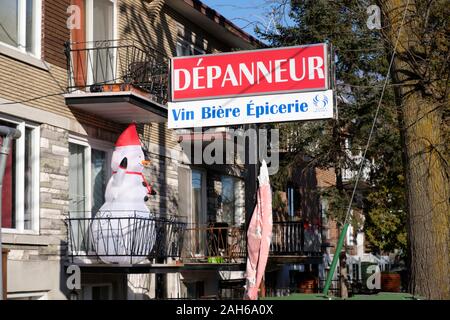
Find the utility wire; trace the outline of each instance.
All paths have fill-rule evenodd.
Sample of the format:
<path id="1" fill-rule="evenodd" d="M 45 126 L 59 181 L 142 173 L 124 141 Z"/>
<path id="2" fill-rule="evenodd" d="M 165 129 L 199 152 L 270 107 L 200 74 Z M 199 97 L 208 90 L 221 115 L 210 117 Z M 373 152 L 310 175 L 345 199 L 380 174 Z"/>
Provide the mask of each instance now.
<path id="1" fill-rule="evenodd" d="M 347 224 L 348 219 L 351 211 L 351 207 L 355 196 L 356 191 L 362 172 L 363 171 L 367 153 L 371 140 L 376 124 L 376 123 L 381 106 L 383 97 L 386 89 L 394 59 L 397 46 L 399 41 L 401 30 L 403 26 L 405 19 L 410 0 L 408 0 L 404 11 L 401 23 L 399 27 L 398 33 L 394 47 L 389 66 L 387 72 L 382 90 L 373 121 L 369 135 L 367 143 L 365 147 L 358 173 L 356 177 L 355 183 L 349 203 L 347 210 L 346 217 L 345 215 L 344 225 Z"/>
<path id="2" fill-rule="evenodd" d="M 27 47 L 19 43 L 12 37 L 8 31 L 0 21 L 0 26 L 1 28 L 10 40 L 14 43 L 17 48 L 21 48 L 25 49 L 25 54 L 29 55 L 29 53 L 27 51 Z M 63 91 L 65 90 L 63 86 L 61 84 L 56 78 L 52 72 L 50 67 L 44 59 L 41 60 L 45 66 L 50 76 L 59 88 L 59 89 Z"/>

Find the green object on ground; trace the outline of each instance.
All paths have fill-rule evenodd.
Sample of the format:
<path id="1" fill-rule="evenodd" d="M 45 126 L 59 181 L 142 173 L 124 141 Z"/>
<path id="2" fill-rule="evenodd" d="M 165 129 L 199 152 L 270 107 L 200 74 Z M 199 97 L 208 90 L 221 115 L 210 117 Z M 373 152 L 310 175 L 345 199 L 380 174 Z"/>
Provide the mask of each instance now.
<path id="1" fill-rule="evenodd" d="M 302 294 L 298 293 L 296 294 L 292 294 L 288 296 L 270 297 L 261 298 L 261 300 L 337 300 L 340 298 L 332 297 L 327 297 L 322 294 Z"/>
<path id="2" fill-rule="evenodd" d="M 288 296 L 274 297 L 269 297 L 261 298 L 261 300 L 423 300 L 425 299 L 417 296 L 414 296 L 408 293 L 398 293 L 380 292 L 380 293 L 368 295 L 356 295 L 352 296 L 347 299 L 342 299 L 339 297 L 328 297 L 322 294 L 293 294 Z"/>

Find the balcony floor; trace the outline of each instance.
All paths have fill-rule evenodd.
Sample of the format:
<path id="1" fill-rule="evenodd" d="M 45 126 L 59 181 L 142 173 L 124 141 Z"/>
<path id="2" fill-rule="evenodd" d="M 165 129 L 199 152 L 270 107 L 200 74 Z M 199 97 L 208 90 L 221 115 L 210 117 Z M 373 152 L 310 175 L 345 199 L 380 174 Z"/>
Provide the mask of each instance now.
<path id="1" fill-rule="evenodd" d="M 181 263 L 177 264 L 173 263 L 169 264 L 154 263 L 130 264 L 122 264 L 118 265 L 116 264 L 94 263 L 90 264 L 86 263 L 80 263 L 74 262 L 73 264 L 79 266 L 82 272 L 91 273 L 123 273 L 130 274 L 153 273 L 175 273 L 179 272 L 183 269 L 184 265 Z M 72 263 L 69 262 L 66 267 Z"/>
<path id="2" fill-rule="evenodd" d="M 64 95 L 66 103 L 69 107 L 79 111 L 86 112 L 100 117 L 104 119 L 118 123 L 123 123 L 125 124 L 133 122 L 140 123 L 146 123 L 167 122 L 167 107 L 158 103 L 147 96 L 142 95 L 139 91 L 131 90 L 132 91 L 108 92 L 98 92 L 94 93 L 84 92 L 77 92 Z"/>
<path id="3" fill-rule="evenodd" d="M 318 256 L 295 255 L 276 255 L 270 254 L 269 257 L 269 263 L 278 264 L 300 263 L 305 264 L 318 264 L 322 263 L 322 259 L 323 259 L 322 255 Z"/>
<path id="4" fill-rule="evenodd" d="M 211 270 L 218 270 L 237 271 L 241 271 L 245 270 L 246 264 L 244 263 L 200 263 L 193 262 L 191 263 L 184 263 L 184 267 L 180 270 L 185 271 L 190 271 Z"/>

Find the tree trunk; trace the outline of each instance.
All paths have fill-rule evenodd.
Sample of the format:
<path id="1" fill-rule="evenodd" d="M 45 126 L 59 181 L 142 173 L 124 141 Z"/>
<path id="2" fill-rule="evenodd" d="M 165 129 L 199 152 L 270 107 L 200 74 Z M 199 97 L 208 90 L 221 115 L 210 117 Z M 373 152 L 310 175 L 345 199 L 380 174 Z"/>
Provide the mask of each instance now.
<path id="1" fill-rule="evenodd" d="M 407 194 L 409 259 L 410 269 L 409 289 L 411 293 L 433 299 L 450 299 L 450 271 L 449 250 L 450 218 L 448 164 L 445 153 L 446 143 L 444 139 L 445 131 L 442 102 L 439 102 L 421 82 L 421 73 L 426 67 L 427 59 L 417 68 L 417 61 L 411 61 L 413 55 L 424 52 L 420 38 L 419 17 L 414 0 L 410 0 L 406 18 L 401 30 L 391 75 L 395 84 L 402 85 L 396 87 L 396 95 L 399 102 L 398 111 L 402 142 Z M 393 48 L 401 23 L 407 0 L 387 0 L 382 2 L 383 11 L 387 19 L 387 25 L 391 25 L 387 36 Z"/>
<path id="2" fill-rule="evenodd" d="M 346 250 L 345 250 L 339 255 L 340 263 L 340 273 L 339 277 L 340 281 L 340 297 L 344 299 L 348 299 L 348 282 L 347 275 L 348 277 L 347 271 L 346 254 Z"/>

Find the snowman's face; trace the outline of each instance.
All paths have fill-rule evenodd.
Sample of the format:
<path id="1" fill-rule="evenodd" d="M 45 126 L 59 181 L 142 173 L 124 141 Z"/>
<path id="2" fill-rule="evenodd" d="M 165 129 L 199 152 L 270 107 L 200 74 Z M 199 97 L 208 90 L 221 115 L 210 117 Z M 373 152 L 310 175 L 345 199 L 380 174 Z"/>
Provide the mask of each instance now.
<path id="1" fill-rule="evenodd" d="M 123 147 L 117 147 L 114 151 L 112 156 L 111 167 L 113 171 L 117 171 L 121 162 L 123 158 L 127 157 L 127 171 L 138 172 L 142 172 L 144 167 L 143 162 L 145 159 L 144 153 L 140 146 L 127 146 Z"/>

